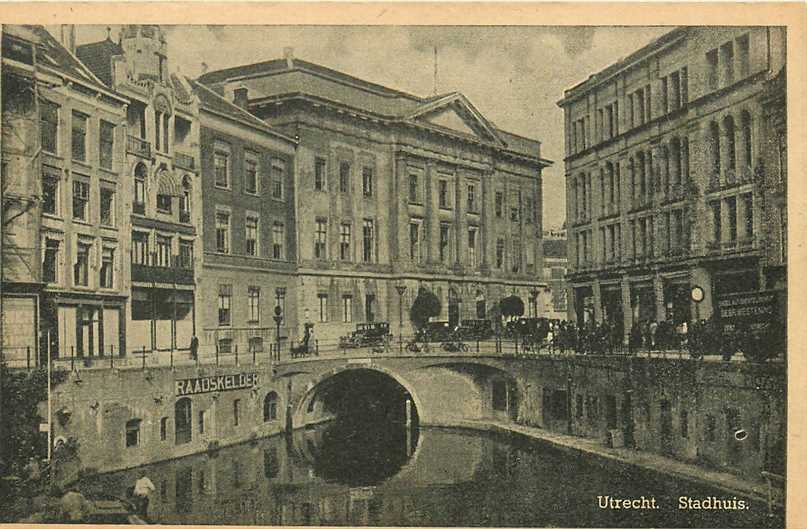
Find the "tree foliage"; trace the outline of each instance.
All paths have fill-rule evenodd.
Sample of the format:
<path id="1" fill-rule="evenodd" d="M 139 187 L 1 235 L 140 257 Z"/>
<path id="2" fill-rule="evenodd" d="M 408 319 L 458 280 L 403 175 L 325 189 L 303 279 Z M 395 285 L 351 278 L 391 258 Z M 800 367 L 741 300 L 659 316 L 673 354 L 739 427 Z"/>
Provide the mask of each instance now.
<path id="1" fill-rule="evenodd" d="M 47 368 L 41 367 L 29 371 L 11 370 L 0 364 L 0 377 L 2 377 L 2 398 L 1 405 L 5 416 L 3 427 L 0 431 L 0 474 L 9 474 L 20 475 L 24 467 L 32 457 L 40 458 L 46 448 L 43 444 L 42 434 L 39 433 L 39 424 L 45 421 L 38 413 L 38 404 L 47 400 Z M 60 383 L 67 375 L 66 371 L 54 371 L 52 383 Z"/>
<path id="2" fill-rule="evenodd" d="M 525 309 L 523 300 L 519 297 L 515 295 L 511 295 L 502 299 L 500 302 L 501 314 L 505 317 L 519 317 L 523 315 Z"/>
<path id="3" fill-rule="evenodd" d="M 434 293 L 422 287 L 418 290 L 418 294 L 410 309 L 410 319 L 415 329 L 419 330 L 433 317 L 439 316 L 441 309 L 440 301 Z"/>

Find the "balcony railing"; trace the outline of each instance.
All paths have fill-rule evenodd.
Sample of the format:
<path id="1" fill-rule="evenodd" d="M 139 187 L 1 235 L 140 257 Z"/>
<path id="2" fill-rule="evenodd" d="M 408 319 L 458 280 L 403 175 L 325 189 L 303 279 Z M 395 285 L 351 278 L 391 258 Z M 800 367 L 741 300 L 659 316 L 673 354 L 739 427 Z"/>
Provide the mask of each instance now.
<path id="1" fill-rule="evenodd" d="M 707 243 L 707 253 L 713 255 L 728 255 L 749 252 L 758 249 L 759 243 L 757 237 L 744 237 L 732 240 L 724 241 L 711 241 Z"/>
<path id="2" fill-rule="evenodd" d="M 186 169 L 191 170 L 195 170 L 195 157 L 191 155 L 179 152 L 176 152 L 174 156 L 174 165 L 177 167 Z"/>
<path id="3" fill-rule="evenodd" d="M 180 210 L 179 213 L 179 221 L 182 223 L 190 223 L 191 221 L 191 216 L 189 211 L 184 210 Z"/>
<path id="4" fill-rule="evenodd" d="M 133 136 L 128 136 L 127 141 L 127 153 L 134 154 L 140 156 L 144 158 L 151 158 L 151 146 L 149 142 L 140 138 Z"/>
<path id="5" fill-rule="evenodd" d="M 195 283 L 194 277 L 193 263 L 182 263 L 188 266 L 155 266 L 143 264 L 132 263 L 132 281 L 145 282 L 187 284 L 191 285 Z M 180 263 L 179 256 L 174 256 L 174 262 Z"/>

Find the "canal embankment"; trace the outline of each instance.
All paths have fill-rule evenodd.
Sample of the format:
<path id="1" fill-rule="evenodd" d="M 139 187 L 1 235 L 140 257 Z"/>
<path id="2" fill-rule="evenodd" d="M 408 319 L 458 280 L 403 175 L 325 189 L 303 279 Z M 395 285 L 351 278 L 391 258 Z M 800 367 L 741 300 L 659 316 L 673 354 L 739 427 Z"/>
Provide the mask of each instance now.
<path id="1" fill-rule="evenodd" d="M 661 473 L 682 480 L 719 489 L 729 494 L 740 495 L 762 502 L 771 502 L 780 509 L 783 505 L 783 495 L 781 489 L 770 496 L 768 486 L 764 480 L 754 481 L 732 473 L 685 462 L 657 454 L 630 448 L 611 448 L 594 439 L 574 436 L 550 431 L 535 427 L 511 423 L 488 421 L 465 420 L 438 426 L 489 432 L 501 435 L 517 436 L 530 441 L 548 444 L 566 453 L 593 457 L 620 464 Z"/>

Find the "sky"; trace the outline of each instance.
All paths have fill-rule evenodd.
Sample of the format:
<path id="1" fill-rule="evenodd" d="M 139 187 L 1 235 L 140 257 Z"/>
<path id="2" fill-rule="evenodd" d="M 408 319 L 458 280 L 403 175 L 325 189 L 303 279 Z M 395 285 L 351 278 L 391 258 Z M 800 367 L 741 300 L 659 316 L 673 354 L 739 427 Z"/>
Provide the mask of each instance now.
<path id="1" fill-rule="evenodd" d="M 296 58 L 320 64 L 372 82 L 421 96 L 435 94 L 434 60 L 437 47 L 437 93 L 456 91 L 463 93 L 481 113 L 498 127 L 542 142 L 542 156 L 555 162 L 543 175 L 543 205 L 544 229 L 559 228 L 565 219 L 564 148 L 563 111 L 556 105 L 564 91 L 668 31 L 668 27 L 446 26 L 188 26 L 163 26 L 169 48 L 169 68 L 192 78 L 201 74 L 203 61 L 212 70 L 283 57 L 283 48 L 292 47 Z M 77 44 L 105 39 L 108 30 L 103 26 L 77 26 Z M 117 40 L 119 26 L 110 26 L 113 40 Z M 56 26 L 47 28 L 58 38 L 60 29 Z"/>

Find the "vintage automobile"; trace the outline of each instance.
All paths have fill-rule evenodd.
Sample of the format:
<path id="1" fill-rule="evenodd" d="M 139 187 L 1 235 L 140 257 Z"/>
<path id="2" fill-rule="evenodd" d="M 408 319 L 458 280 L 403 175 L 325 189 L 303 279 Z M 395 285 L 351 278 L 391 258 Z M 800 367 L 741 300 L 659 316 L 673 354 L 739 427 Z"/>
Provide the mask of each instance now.
<path id="1" fill-rule="evenodd" d="M 491 338 L 494 333 L 491 320 L 485 319 L 468 319 L 460 321 L 461 323 L 457 333 L 458 338 L 465 340 L 485 340 Z"/>
<path id="2" fill-rule="evenodd" d="M 420 330 L 418 334 L 418 340 L 426 342 L 440 342 L 452 339 L 454 335 L 454 329 L 450 325 L 448 321 L 429 321 Z"/>
<path id="3" fill-rule="evenodd" d="M 340 337 L 339 346 L 344 349 L 351 348 L 378 346 L 388 342 L 391 338 L 388 322 L 374 322 L 370 323 L 358 323 L 355 330 L 349 335 Z"/>

